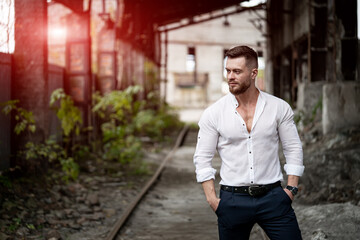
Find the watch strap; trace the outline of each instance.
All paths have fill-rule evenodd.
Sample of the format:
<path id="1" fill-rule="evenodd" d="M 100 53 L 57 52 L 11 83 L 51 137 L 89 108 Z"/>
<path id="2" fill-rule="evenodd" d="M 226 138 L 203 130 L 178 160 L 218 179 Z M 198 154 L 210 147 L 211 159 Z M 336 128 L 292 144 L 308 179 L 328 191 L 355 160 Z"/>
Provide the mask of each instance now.
<path id="1" fill-rule="evenodd" d="M 298 191 L 298 187 L 292 186 L 288 186 L 290 185 L 286 186 L 286 190 L 287 188 L 293 195 L 294 197 L 296 195 Z"/>

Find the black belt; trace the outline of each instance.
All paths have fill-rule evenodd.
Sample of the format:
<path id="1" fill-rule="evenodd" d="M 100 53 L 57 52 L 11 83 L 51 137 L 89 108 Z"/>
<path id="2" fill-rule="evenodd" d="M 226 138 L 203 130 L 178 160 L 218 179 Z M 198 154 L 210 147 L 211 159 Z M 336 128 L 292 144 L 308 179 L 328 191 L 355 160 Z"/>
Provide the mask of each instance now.
<path id="1" fill-rule="evenodd" d="M 269 191 L 274 188 L 281 186 L 281 182 L 279 180 L 278 182 L 271 184 L 263 185 L 243 186 L 239 187 L 235 187 L 223 185 L 221 185 L 221 190 L 222 190 L 235 193 L 246 193 L 254 197 L 259 197 L 264 195 Z"/>

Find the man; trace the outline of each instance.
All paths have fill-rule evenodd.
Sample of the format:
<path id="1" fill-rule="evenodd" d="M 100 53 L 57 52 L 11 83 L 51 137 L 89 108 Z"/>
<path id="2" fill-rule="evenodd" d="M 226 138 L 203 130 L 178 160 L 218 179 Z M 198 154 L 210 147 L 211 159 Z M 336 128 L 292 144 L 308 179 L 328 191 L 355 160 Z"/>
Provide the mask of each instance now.
<path id="1" fill-rule="evenodd" d="M 232 240 L 249 239 L 250 233 L 254 224 L 258 223 L 271 239 L 301 239 L 301 234 L 294 211 L 291 204 L 297 191 L 298 181 L 304 170 L 303 161 L 302 145 L 297 132 L 296 126 L 293 121 L 293 113 L 290 106 L 284 101 L 269 94 L 262 92 L 255 87 L 255 79 L 257 75 L 258 59 L 257 53 L 252 49 L 246 46 L 238 46 L 229 50 L 226 54 L 227 59 L 226 64 L 227 77 L 230 93 L 222 98 L 205 110 L 199 122 L 200 129 L 194 159 L 197 181 L 201 182 L 207 201 L 218 217 L 219 240 Z M 212 167 L 211 162 L 216 150 L 219 154 L 222 161 L 220 172 L 221 181 L 220 198 L 217 198 L 214 183 L 216 170 Z M 281 141 L 286 161 L 284 168 L 288 176 L 287 185 L 284 190 L 280 183 L 283 179 L 278 153 L 279 138 Z"/>

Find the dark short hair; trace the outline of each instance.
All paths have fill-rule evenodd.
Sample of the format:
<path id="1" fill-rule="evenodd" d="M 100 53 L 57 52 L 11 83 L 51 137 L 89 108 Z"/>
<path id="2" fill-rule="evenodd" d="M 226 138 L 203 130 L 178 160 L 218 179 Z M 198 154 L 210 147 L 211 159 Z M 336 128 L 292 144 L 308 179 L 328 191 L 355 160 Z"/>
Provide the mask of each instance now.
<path id="1" fill-rule="evenodd" d="M 231 58 L 245 57 L 247 64 L 247 66 L 252 67 L 258 68 L 258 55 L 256 51 L 251 48 L 247 46 L 237 46 L 228 50 L 225 54 L 226 57 Z"/>

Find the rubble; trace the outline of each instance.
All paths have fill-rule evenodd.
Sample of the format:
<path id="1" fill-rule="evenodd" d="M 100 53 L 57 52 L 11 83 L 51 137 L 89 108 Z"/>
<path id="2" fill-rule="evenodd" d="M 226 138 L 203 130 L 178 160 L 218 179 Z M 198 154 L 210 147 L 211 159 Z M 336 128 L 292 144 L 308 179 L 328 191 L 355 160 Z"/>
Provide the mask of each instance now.
<path id="1" fill-rule="evenodd" d="M 5 196 L 0 198 L 0 203 L 2 206 L 0 212 L 0 240 L 39 238 L 49 240 L 71 239 L 74 234 L 77 235 L 72 239 L 82 239 L 86 236 L 86 239 L 101 239 L 110 229 L 114 222 L 121 214 L 128 204 L 137 194 L 146 180 L 151 176 L 147 175 L 138 176 L 123 174 L 119 177 L 115 177 L 110 174 L 102 176 L 97 176 L 92 173 L 83 173 L 76 182 L 65 184 L 56 184 L 51 186 L 35 180 L 29 185 L 23 184 L 21 189 L 0 189 L 0 196 Z M 98 232 L 93 232 L 104 226 L 108 226 L 108 228 Z"/>
<path id="2" fill-rule="evenodd" d="M 360 205 L 360 133 L 360 129 L 350 129 L 339 133 L 322 136 L 317 136 L 315 142 L 311 143 L 304 141 L 304 159 L 305 171 L 300 181 L 300 186 L 301 190 L 299 196 L 299 202 L 306 204 L 333 203 L 341 203 L 350 202 L 355 205 Z M 308 135 L 305 131 L 304 136 Z"/>
<path id="3" fill-rule="evenodd" d="M 318 240 L 329 239 L 339 239 L 354 240 L 358 239 L 360 231 L 360 207 L 349 203 L 335 203 L 333 204 L 321 204 L 312 206 L 296 205 L 295 209 L 302 234 L 304 239 Z M 315 228 L 317 230 L 311 230 Z"/>

